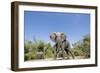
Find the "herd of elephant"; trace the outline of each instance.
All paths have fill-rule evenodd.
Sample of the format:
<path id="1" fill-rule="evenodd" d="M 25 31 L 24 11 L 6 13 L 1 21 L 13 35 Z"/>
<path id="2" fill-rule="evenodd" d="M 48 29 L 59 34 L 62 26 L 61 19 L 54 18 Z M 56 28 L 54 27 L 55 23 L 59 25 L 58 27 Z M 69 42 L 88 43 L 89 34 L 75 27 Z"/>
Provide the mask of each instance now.
<path id="1" fill-rule="evenodd" d="M 50 39 L 56 44 L 53 45 L 54 51 L 54 59 L 58 59 L 56 58 L 61 57 L 62 59 L 69 59 L 70 58 L 70 54 L 71 56 L 74 60 L 74 56 L 72 52 L 71 52 L 69 40 L 68 42 L 66 35 L 62 32 L 54 32 L 50 34 Z M 41 56 L 42 59 L 43 57 L 43 55 L 39 55 L 37 56 Z M 65 55 L 67 55 L 67 58 L 66 57 Z"/>

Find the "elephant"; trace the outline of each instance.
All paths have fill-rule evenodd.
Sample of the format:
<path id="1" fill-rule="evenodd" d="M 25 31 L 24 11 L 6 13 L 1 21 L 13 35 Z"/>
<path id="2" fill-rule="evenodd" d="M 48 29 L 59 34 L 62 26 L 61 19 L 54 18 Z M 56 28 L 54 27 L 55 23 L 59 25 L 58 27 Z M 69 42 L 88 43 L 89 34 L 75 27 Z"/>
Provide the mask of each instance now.
<path id="1" fill-rule="evenodd" d="M 55 43 L 53 47 L 54 49 L 54 56 L 55 54 L 54 59 L 56 59 L 60 52 L 61 57 L 64 59 L 65 59 L 65 58 L 64 54 L 65 56 L 66 54 L 68 59 L 70 54 L 74 60 L 74 55 L 73 55 L 71 50 L 70 49 L 70 44 L 66 37 L 66 35 L 62 32 L 54 32 L 50 34 L 50 39 Z"/>

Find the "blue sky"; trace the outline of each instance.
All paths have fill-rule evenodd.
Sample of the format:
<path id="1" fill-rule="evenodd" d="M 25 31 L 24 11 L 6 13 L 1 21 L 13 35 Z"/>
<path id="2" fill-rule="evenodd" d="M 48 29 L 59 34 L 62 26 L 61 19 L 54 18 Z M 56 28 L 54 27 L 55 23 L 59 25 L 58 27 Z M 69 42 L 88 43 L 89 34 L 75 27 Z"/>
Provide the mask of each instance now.
<path id="1" fill-rule="evenodd" d="M 43 40 L 46 42 L 52 42 L 49 37 L 50 33 L 53 32 L 64 32 L 67 36 L 70 42 L 73 43 L 83 38 L 83 36 L 90 33 L 90 14 L 76 13 L 69 13 L 53 12 L 41 12 L 37 11 L 39 12 L 35 11 L 24 11 L 24 38 L 25 40 L 29 40 L 33 41 L 34 38 L 38 39 Z"/>

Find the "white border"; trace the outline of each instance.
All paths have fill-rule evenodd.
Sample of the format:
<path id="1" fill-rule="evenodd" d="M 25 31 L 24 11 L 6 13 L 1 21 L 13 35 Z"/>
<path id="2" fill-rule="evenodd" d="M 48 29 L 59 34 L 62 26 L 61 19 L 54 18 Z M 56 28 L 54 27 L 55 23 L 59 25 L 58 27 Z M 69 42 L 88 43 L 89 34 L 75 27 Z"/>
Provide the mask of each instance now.
<path id="1" fill-rule="evenodd" d="M 95 30 L 94 32 L 95 28 L 95 11 L 91 9 L 86 9 L 72 8 L 67 8 L 53 7 L 36 6 L 28 6 L 20 5 L 19 8 L 19 23 L 18 23 L 20 27 L 19 28 L 19 53 L 18 58 L 19 56 L 19 62 L 18 60 L 19 64 L 19 68 L 28 68 L 33 67 L 31 68 L 38 67 L 42 67 L 55 66 L 70 65 L 75 65 L 90 64 L 95 64 Z M 35 11 L 42 11 L 57 12 L 64 12 L 79 13 L 89 13 L 91 16 L 91 20 L 90 18 L 91 22 L 91 30 L 90 28 L 91 32 L 91 50 L 92 48 L 90 55 L 91 53 L 91 58 L 89 59 L 72 60 L 66 60 L 52 61 L 40 61 L 36 62 L 38 61 L 35 61 L 31 62 L 33 61 L 25 62 L 24 61 L 24 37 L 23 39 L 24 35 L 24 10 Z"/>

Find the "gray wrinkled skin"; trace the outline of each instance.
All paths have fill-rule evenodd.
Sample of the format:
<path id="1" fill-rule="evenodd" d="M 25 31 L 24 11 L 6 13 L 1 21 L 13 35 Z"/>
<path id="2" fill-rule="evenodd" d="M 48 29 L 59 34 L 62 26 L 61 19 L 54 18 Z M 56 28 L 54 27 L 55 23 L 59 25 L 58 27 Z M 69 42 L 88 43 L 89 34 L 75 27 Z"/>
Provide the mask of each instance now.
<path id="1" fill-rule="evenodd" d="M 54 46 L 52 47 L 54 48 L 55 60 L 57 58 L 59 54 L 60 54 L 63 59 L 65 59 L 65 55 L 67 55 L 67 58 L 69 58 L 69 54 L 71 54 L 72 58 L 74 58 L 74 56 L 71 51 L 70 48 L 70 44 L 68 40 L 66 39 L 66 35 L 62 32 L 54 32 L 50 34 L 50 39 L 54 42 L 55 42 Z"/>

